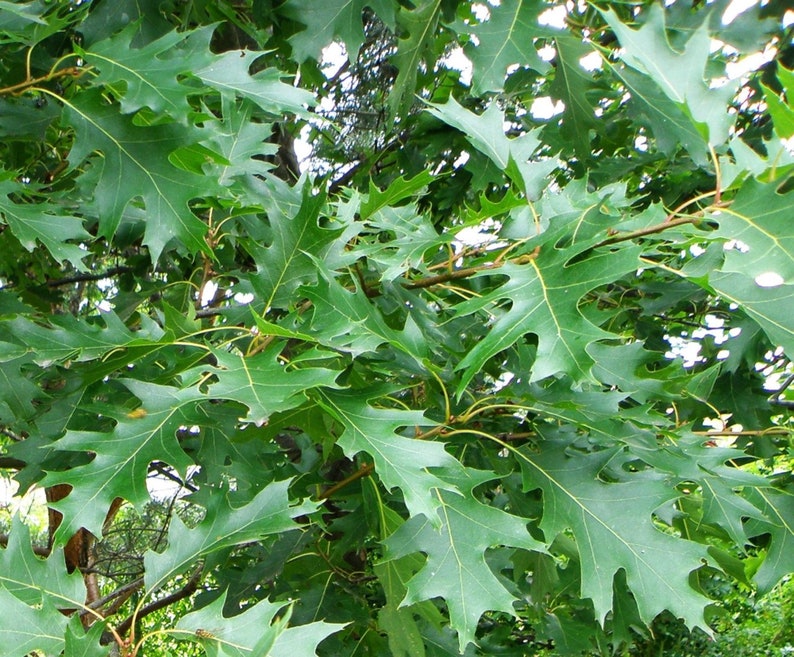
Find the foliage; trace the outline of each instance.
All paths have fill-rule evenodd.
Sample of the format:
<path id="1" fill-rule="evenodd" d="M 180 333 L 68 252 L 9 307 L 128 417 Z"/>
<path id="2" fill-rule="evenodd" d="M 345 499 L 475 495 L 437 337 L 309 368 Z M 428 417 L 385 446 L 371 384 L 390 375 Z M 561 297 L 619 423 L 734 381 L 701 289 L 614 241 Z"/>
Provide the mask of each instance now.
<path id="1" fill-rule="evenodd" d="M 0 464 L 25 490 L 41 486 L 48 500 L 48 536 L 35 540 L 19 516 L 0 538 L 0 643 L 3 655 L 139 655 L 168 650 L 222 656 L 526 654 L 528 646 L 563 654 L 643 650 L 649 627 L 687 627 L 695 644 L 724 628 L 714 610 L 731 580 L 765 594 L 794 570 L 794 487 L 791 479 L 794 269 L 792 110 L 794 47 L 787 3 L 773 0 L 732 17 L 728 0 L 705 3 L 403 0 L 31 1 L 0 4 Z M 295 141 L 306 139 L 313 153 L 297 171 Z"/>

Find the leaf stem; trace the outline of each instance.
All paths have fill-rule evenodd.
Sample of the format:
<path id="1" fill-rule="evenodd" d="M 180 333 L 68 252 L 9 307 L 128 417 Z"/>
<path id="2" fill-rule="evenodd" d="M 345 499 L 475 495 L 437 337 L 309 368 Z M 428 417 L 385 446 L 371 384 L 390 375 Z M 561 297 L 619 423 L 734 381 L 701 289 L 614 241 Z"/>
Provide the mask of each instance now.
<path id="1" fill-rule="evenodd" d="M 327 499 L 351 483 L 369 475 L 374 471 L 374 464 L 368 463 L 363 463 L 358 470 L 349 476 L 330 487 L 318 495 L 319 500 Z"/>

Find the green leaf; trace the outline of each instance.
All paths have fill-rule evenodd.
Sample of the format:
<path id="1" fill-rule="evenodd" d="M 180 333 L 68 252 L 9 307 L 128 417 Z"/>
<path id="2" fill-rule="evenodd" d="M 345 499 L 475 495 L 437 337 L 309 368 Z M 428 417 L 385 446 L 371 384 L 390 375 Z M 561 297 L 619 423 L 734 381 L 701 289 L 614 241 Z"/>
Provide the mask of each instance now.
<path id="1" fill-rule="evenodd" d="M 283 619 L 276 615 L 287 603 L 272 603 L 266 600 L 259 601 L 241 613 L 230 617 L 222 616 L 227 594 L 225 592 L 210 604 L 181 618 L 172 633 L 175 637 L 183 639 L 188 631 L 194 635 L 190 639 L 201 644 L 209 657 L 314 657 L 318 643 L 331 634 L 341 629 L 343 625 L 320 622 L 287 628 L 290 612 Z"/>
<path id="2" fill-rule="evenodd" d="M 69 618 L 62 611 L 81 609 L 86 595 L 86 589 L 80 572 L 67 574 L 63 566 L 63 552 L 56 548 L 46 560 L 35 556 L 31 547 L 29 530 L 16 514 L 12 520 L 12 525 L 8 544 L 5 549 L 0 549 L 0 608 L 3 612 L 0 616 L 0 643 L 3 655 L 11 657 L 23 657 L 35 651 L 42 651 L 47 654 L 59 654 L 64 646 L 64 636 Z"/>
<path id="3" fill-rule="evenodd" d="M 94 191 L 93 205 L 100 219 L 100 232 L 109 239 L 116 233 L 124 210 L 133 199 L 141 197 L 145 205 L 147 218 L 143 242 L 150 250 L 152 261 L 156 262 L 168 243 L 175 238 L 189 251 L 210 253 L 204 238 L 208 227 L 187 207 L 190 200 L 217 191 L 216 184 L 199 175 L 176 168 L 164 156 L 180 147 L 198 140 L 195 132 L 174 124 L 141 127 L 136 125 L 129 117 L 119 114 L 117 107 L 104 101 L 100 92 L 87 91 L 65 106 L 65 121 L 76 131 L 76 141 L 69 155 L 70 164 L 78 166 L 95 151 L 102 151 L 102 160 L 92 159 L 95 165 L 101 167 L 101 177 Z M 153 141 L 157 143 L 156 149 L 148 145 Z"/>
<path id="4" fill-rule="evenodd" d="M 289 41 L 293 49 L 293 56 L 300 64 L 310 57 L 319 60 L 323 48 L 339 37 L 344 44 L 350 61 L 354 61 L 364 40 L 362 13 L 366 7 L 372 8 L 387 25 L 393 25 L 394 17 L 394 6 L 387 0 L 332 0 L 318 3 L 313 0 L 288 0 L 282 9 L 286 15 L 306 26 L 307 28 L 290 37 Z"/>
<path id="5" fill-rule="evenodd" d="M 396 15 L 399 36 L 397 46 L 397 52 L 391 60 L 399 71 L 388 98 L 388 104 L 391 119 L 406 111 L 413 105 L 418 71 L 423 60 L 431 47 L 436 28 L 441 15 L 442 0 L 421 0 L 409 8 L 400 5 Z"/>
<path id="6" fill-rule="evenodd" d="M 92 83 L 96 85 L 103 84 L 118 89 L 118 83 L 123 82 L 125 87 L 120 96 L 119 101 L 123 114 L 132 113 L 146 106 L 157 114 L 164 112 L 184 123 L 190 108 L 186 98 L 190 94 L 195 94 L 198 90 L 182 83 L 183 78 L 194 69 L 210 62 L 214 57 L 209 47 L 215 26 L 207 26 L 187 33 L 172 31 L 140 47 L 134 47 L 132 43 L 138 35 L 139 25 L 133 22 L 125 29 L 109 38 L 95 43 L 82 54 L 86 62 L 96 70 Z"/>
<path id="7" fill-rule="evenodd" d="M 406 198 L 410 198 L 427 187 L 434 178 L 428 171 L 422 171 L 409 179 L 402 176 L 393 181 L 382 191 L 370 179 L 369 192 L 365 201 L 361 203 L 359 211 L 361 220 L 367 220 L 376 212 L 384 208 L 391 208 Z"/>
<path id="8" fill-rule="evenodd" d="M 659 479 L 640 473 L 621 482 L 607 483 L 600 478 L 601 471 L 620 453 L 617 449 L 585 454 L 569 450 L 567 440 L 546 440 L 540 453 L 520 451 L 525 490 L 541 489 L 543 493 L 543 515 L 540 525 L 548 542 L 568 531 L 573 533 L 579 553 L 581 573 L 581 595 L 593 601 L 596 618 L 602 623 L 612 607 L 614 577 L 619 570 L 625 571 L 627 584 L 634 594 L 642 621 L 649 623 L 665 608 L 684 620 L 688 627 L 698 627 L 710 633 L 702 612 L 710 600 L 690 587 L 689 576 L 708 560 L 704 546 L 665 533 L 654 523 L 653 514 L 660 507 L 678 496 L 678 492 Z"/>
<path id="9" fill-rule="evenodd" d="M 566 373 L 578 382 L 590 379 L 593 361 L 587 350 L 589 343 L 612 336 L 589 321 L 579 310 L 580 300 L 589 290 L 617 279 L 638 266 L 638 250 L 634 247 L 616 250 L 597 249 L 572 263 L 574 257 L 585 252 L 595 240 L 585 234 L 566 248 L 555 246 L 563 233 L 555 231 L 551 236 L 545 235 L 537 257 L 530 257 L 527 264 L 508 263 L 499 269 L 499 274 L 509 277 L 505 283 L 480 298 L 459 304 L 457 311 L 461 316 L 492 307 L 496 318 L 487 334 L 463 359 L 456 368 L 465 370 L 457 391 L 459 395 L 490 357 L 509 347 L 529 332 L 538 336 L 538 350 L 529 381 L 536 381 L 558 373 Z M 570 224 L 575 237 L 580 230 L 596 230 L 606 218 L 594 207 Z M 504 298 L 512 301 L 511 308 L 503 313 L 494 306 Z M 477 276 L 490 275 L 485 270 Z"/>
<path id="10" fill-rule="evenodd" d="M 382 385 L 370 390 L 322 391 L 318 399 L 319 404 L 345 428 L 336 442 L 350 459 L 365 451 L 374 462 L 375 469 L 384 485 L 390 489 L 400 487 L 411 515 L 421 514 L 435 522 L 436 516 L 435 509 L 441 504 L 435 492 L 438 488 L 455 492 L 456 486 L 441 479 L 432 472 L 433 468 L 458 469 L 460 463 L 446 451 L 441 443 L 404 437 L 397 432 L 402 428 L 414 429 L 431 426 L 435 423 L 427 419 L 422 412 L 372 406 L 369 402 L 388 393 L 389 389 Z"/>
<path id="11" fill-rule="evenodd" d="M 69 619 L 47 602 L 37 609 L 24 604 L 5 590 L 0 589 L 0 608 L 4 611 L 0 616 L 0 643 L 3 647 L 3 655 L 9 657 L 22 657 L 39 652 L 50 655 L 60 654 L 64 647 L 64 633 Z"/>
<path id="12" fill-rule="evenodd" d="M 598 131 L 600 126 L 595 115 L 595 108 L 588 99 L 587 93 L 593 86 L 592 75 L 581 66 L 580 59 L 593 52 L 592 47 L 577 38 L 566 36 L 557 36 L 554 41 L 557 51 L 556 68 L 553 85 L 548 89 L 552 97 L 562 100 L 565 106 L 561 131 L 561 135 L 572 142 L 578 158 L 587 158 L 590 154 L 590 130 Z"/>
<path id="13" fill-rule="evenodd" d="M 760 287 L 756 281 L 741 274 L 716 272 L 709 276 L 708 285 L 723 298 L 742 307 L 744 311 L 760 325 L 774 345 L 782 346 L 787 353 L 794 353 L 794 328 L 790 321 L 790 309 L 794 301 L 794 285 L 782 285 L 775 287 Z"/>
<path id="14" fill-rule="evenodd" d="M 120 412 L 114 429 L 107 433 L 92 431 L 69 431 L 57 443 L 57 449 L 92 453 L 96 456 L 91 462 L 64 472 L 50 471 L 40 485 L 47 486 L 68 482 L 73 488 L 69 496 L 53 505 L 65 516 L 56 534 L 56 540 L 65 541 L 82 527 L 100 537 L 106 513 L 115 498 L 125 499 L 140 508 L 150 500 L 146 484 L 149 465 L 154 461 L 162 461 L 183 474 L 194 463 L 181 448 L 177 435 L 180 428 L 205 424 L 207 415 L 196 407 L 205 397 L 197 388 L 181 389 L 138 381 L 128 380 L 123 383 L 143 403 L 139 410 L 126 416 Z"/>
<path id="15" fill-rule="evenodd" d="M 694 482 L 700 486 L 703 499 L 703 521 L 721 526 L 740 549 L 749 543 L 744 526 L 745 519 L 765 520 L 761 510 L 748 501 L 745 491 L 749 492 L 756 488 L 769 486 L 766 479 L 725 463 L 744 457 L 741 450 L 704 445 L 704 437 L 692 434 L 683 436 L 673 445 L 667 445 L 661 450 L 654 444 L 632 445 L 631 451 L 660 472 L 668 472 L 682 483 Z"/>
<path id="16" fill-rule="evenodd" d="M 264 308 L 288 308 L 299 285 L 315 282 L 318 270 L 315 258 L 325 259 L 341 233 L 341 229 L 321 228 L 318 224 L 319 214 L 324 205 L 325 197 L 321 194 L 313 194 L 308 181 L 304 186 L 300 209 L 293 217 L 283 215 L 270 219 L 274 238 L 268 247 L 249 241 L 246 246 L 257 263 L 257 275 L 251 278 L 251 284 L 264 304 Z"/>
<path id="17" fill-rule="evenodd" d="M 348 290 L 323 272 L 316 285 L 302 288 L 302 293 L 312 304 L 313 310 L 310 320 L 301 326 L 300 330 L 325 346 L 349 353 L 355 356 L 377 350 L 382 344 L 388 344 L 413 357 L 420 364 L 426 355 L 426 345 L 413 339 L 410 333 L 411 325 L 407 323 L 402 331 L 395 330 L 388 325 L 378 308 L 357 290 Z"/>
<path id="18" fill-rule="evenodd" d="M 602 343 L 593 343 L 586 349 L 596 362 L 593 371 L 594 376 L 600 381 L 628 393 L 640 403 L 657 399 L 674 399 L 686 385 L 688 378 L 680 363 L 673 361 L 667 367 L 659 368 L 658 364 L 663 354 L 646 350 L 641 342 L 634 342 L 629 344 L 609 345 Z"/>
<path id="19" fill-rule="evenodd" d="M 367 257 L 367 262 L 384 268 L 380 277 L 380 282 L 389 282 L 412 269 L 425 269 L 424 260 L 427 253 L 437 253 L 440 249 L 454 241 L 454 234 L 450 233 L 439 234 L 428 217 L 422 213 L 413 205 L 401 207 L 389 207 L 378 210 L 367 224 L 373 232 L 387 232 L 394 236 L 388 243 L 377 243 L 356 249 L 358 253 Z"/>
<path id="20" fill-rule="evenodd" d="M 211 127 L 211 137 L 205 142 L 209 148 L 222 156 L 225 162 L 204 162 L 203 167 L 209 174 L 217 178 L 220 184 L 226 187 L 233 186 L 236 181 L 245 181 L 251 176 L 264 174 L 271 166 L 261 160 L 261 155 L 275 155 L 277 146 L 267 144 L 267 140 L 271 137 L 273 125 L 254 122 L 255 106 L 249 101 L 234 103 L 224 99 L 222 103 L 222 117 L 214 122 L 208 122 Z"/>
<path id="21" fill-rule="evenodd" d="M 426 655 L 423 636 L 416 619 L 414 615 L 419 615 L 435 626 L 440 626 L 443 618 L 434 604 L 430 601 L 421 601 L 407 607 L 399 605 L 406 596 L 408 583 L 412 576 L 421 569 L 424 563 L 424 557 L 417 552 L 400 557 L 381 561 L 374 565 L 373 569 L 384 591 L 387 603 L 378 613 L 378 626 L 387 633 L 390 648 L 395 657 L 422 657 Z M 381 521 L 381 536 L 384 540 L 404 524 L 404 520 L 393 510 L 379 502 L 377 511 Z"/>
<path id="22" fill-rule="evenodd" d="M 210 25 L 185 33 L 172 31 L 140 48 L 131 47 L 139 29 L 137 24 L 133 24 L 109 39 L 95 43 L 83 54 L 89 64 L 100 69 L 93 83 L 112 85 L 122 81 L 126 87 L 121 96 L 120 103 L 123 113 L 130 113 L 146 106 L 156 113 L 164 112 L 181 121 L 185 121 L 190 108 L 186 97 L 199 93 L 201 89 L 184 83 L 186 78 L 197 78 L 232 102 L 239 96 L 249 99 L 265 111 L 279 117 L 286 110 L 300 115 L 313 101 L 312 94 L 281 82 L 280 72 L 270 69 L 252 75 L 248 72 L 253 63 L 263 53 L 246 51 L 213 54 L 209 45 L 217 26 Z"/>
<path id="23" fill-rule="evenodd" d="M 55 361 L 86 361 L 96 359 L 121 348 L 148 347 L 155 347 L 160 344 L 164 336 L 162 329 L 149 319 L 142 320 L 139 330 L 134 332 L 127 328 L 115 313 L 107 312 L 100 315 L 104 328 L 99 322 L 89 323 L 78 319 L 70 315 L 54 315 L 50 317 L 48 327 L 23 317 L 16 317 L 9 321 L 0 323 L 4 330 L 30 353 L 39 364 L 46 364 Z"/>
<path id="24" fill-rule="evenodd" d="M 107 657 L 112 649 L 110 646 L 104 646 L 100 644 L 101 639 L 106 627 L 103 623 L 94 623 L 86 633 L 78 616 L 73 616 L 66 630 L 63 657 Z"/>
<path id="25" fill-rule="evenodd" d="M 437 491 L 441 527 L 435 527 L 426 517 L 414 516 L 385 541 L 387 559 L 395 559 L 419 551 L 427 554 L 427 561 L 423 567 L 407 584 L 407 594 L 401 606 L 409 605 L 436 597 L 443 597 L 450 610 L 451 626 L 458 631 L 460 652 L 474 640 L 478 621 L 485 611 L 494 610 L 514 614 L 513 597 L 495 576 L 485 560 L 485 550 L 497 546 L 520 547 L 529 550 L 545 551 L 545 546 L 531 537 L 526 529 L 526 520 L 478 502 L 473 496 L 472 489 L 493 478 L 494 474 L 467 469 L 456 481 L 463 495 L 446 491 Z"/>
<path id="26" fill-rule="evenodd" d="M 752 278 L 771 272 L 776 274 L 788 285 L 794 284 L 794 228 L 791 221 L 791 208 L 794 203 L 794 193 L 778 193 L 779 183 L 762 183 L 754 178 L 750 178 L 742 185 L 730 207 L 710 213 L 709 218 L 720 222 L 715 236 L 741 243 L 740 247 L 727 249 L 722 271 L 741 273 Z"/>
<path id="27" fill-rule="evenodd" d="M 555 31 L 539 24 L 538 16 L 547 6 L 536 0 L 506 0 L 498 5 L 488 5 L 489 18 L 485 21 L 471 26 L 461 22 L 453 26 L 459 33 L 464 32 L 474 36 L 477 41 L 476 45 L 470 40 L 464 47 L 464 51 L 471 61 L 473 69 L 472 81 L 473 93 L 480 94 L 490 91 L 502 91 L 508 68 L 515 65 L 529 67 L 544 75 L 550 70 L 550 64 L 540 57 L 535 45 L 535 38 L 553 35 Z"/>
<path id="28" fill-rule="evenodd" d="M 794 72 L 786 69 L 778 64 L 777 76 L 787 96 L 785 101 L 776 93 L 765 85 L 762 86 L 769 113 L 772 119 L 776 133 L 780 138 L 785 140 L 794 136 L 794 100 L 791 99 L 794 92 Z"/>
<path id="29" fill-rule="evenodd" d="M 684 147 L 698 165 L 703 166 L 709 161 L 708 141 L 678 104 L 661 91 L 652 78 L 648 77 L 629 67 L 616 65 L 605 59 L 605 64 L 625 85 L 631 96 L 629 103 L 638 119 L 651 128 L 657 146 L 665 155 L 672 156 L 679 144 Z"/>
<path id="30" fill-rule="evenodd" d="M 341 372 L 317 367 L 291 367 L 279 362 L 279 356 L 284 347 L 284 343 L 276 343 L 263 352 L 250 357 L 218 350 L 212 351 L 218 364 L 210 370 L 218 380 L 209 387 L 211 397 L 241 402 L 249 408 L 245 421 L 261 425 L 274 413 L 298 407 L 306 401 L 306 391 L 321 386 L 336 387 L 335 381 Z"/>
<path id="31" fill-rule="evenodd" d="M 10 357 L 4 356 L 0 361 L 0 418 L 4 423 L 11 424 L 16 420 L 29 418 L 35 413 L 34 400 L 45 398 L 46 394 L 29 379 L 22 370 L 33 362 L 33 357 L 29 355 L 14 357 L 13 352 Z M 0 350 L 7 345 L 0 344 Z M 15 344 L 12 349 L 17 350 Z"/>
<path id="32" fill-rule="evenodd" d="M 81 606 L 86 596 L 86 588 L 80 573 L 67 574 L 63 567 L 63 554 L 61 549 L 54 549 L 49 558 L 45 559 L 36 556 L 32 550 L 29 530 L 17 514 L 13 518 L 8 544 L 5 549 L 0 549 L 0 585 L 3 593 L 8 593 L 25 605 L 35 608 L 45 604 L 62 609 L 75 609 Z"/>
<path id="33" fill-rule="evenodd" d="M 785 576 L 794 571 L 794 496 L 786 492 L 770 488 L 765 490 L 757 487 L 749 495 L 749 500 L 762 510 L 767 520 L 756 524 L 749 530 L 752 535 L 769 532 L 771 539 L 766 555 L 754 578 L 760 593 L 767 593 Z"/>
<path id="34" fill-rule="evenodd" d="M 669 43 L 666 31 L 665 11 L 662 5 L 650 5 L 645 23 L 639 29 L 635 30 L 622 23 L 613 9 L 601 13 L 625 49 L 620 58 L 627 64 L 654 81 L 665 94 L 691 117 L 692 121 L 707 126 L 709 143 L 714 145 L 723 143 L 728 137 L 728 131 L 733 121 L 732 117 L 724 109 L 735 92 L 737 84 L 730 82 L 718 87 L 711 87 L 706 77 L 706 68 L 711 45 L 711 39 L 705 21 L 689 38 L 683 51 L 678 53 Z"/>
<path id="35" fill-rule="evenodd" d="M 32 252 L 38 244 L 44 245 L 58 263 L 68 262 L 81 271 L 88 270 L 82 259 L 87 256 L 87 252 L 79 246 L 79 242 L 86 240 L 92 236 L 84 229 L 82 220 L 76 217 L 60 214 L 56 206 L 48 203 L 36 204 L 28 204 L 16 203 L 9 198 L 9 194 L 24 195 L 30 191 L 26 186 L 9 180 L 0 180 L 0 217 L 8 225 L 15 236 L 28 251 Z M 0 176 L 8 175 L 0 172 Z"/>
<path id="36" fill-rule="evenodd" d="M 253 541 L 296 528 L 295 517 L 312 513 L 315 509 L 314 503 L 292 504 L 288 496 L 289 480 L 269 484 L 248 503 L 239 507 L 233 507 L 226 494 L 215 491 L 200 498 L 206 510 L 205 518 L 195 527 L 190 529 L 177 517 L 172 518 L 168 534 L 168 549 L 160 553 L 148 552 L 144 559 L 146 587 L 149 591 L 153 591 L 200 559 L 220 550 Z"/>
<path id="37" fill-rule="evenodd" d="M 314 95 L 306 90 L 292 86 L 281 81 L 285 75 L 277 69 L 268 68 L 251 75 L 249 71 L 254 63 L 263 53 L 246 50 L 226 52 L 213 58 L 212 62 L 191 70 L 192 74 L 203 82 L 217 91 L 228 100 L 233 101 L 239 97 L 246 98 L 263 110 L 277 118 L 287 111 L 300 116 L 306 114 L 306 107 L 315 104 Z"/>
<path id="38" fill-rule="evenodd" d="M 556 166 L 556 162 L 550 159 L 529 162 L 540 143 L 535 131 L 530 131 L 510 140 L 504 133 L 505 116 L 495 103 L 490 103 L 481 116 L 469 111 L 456 102 L 453 97 L 444 105 L 432 105 L 428 111 L 446 123 L 462 131 L 473 146 L 487 156 L 517 184 L 530 200 L 537 200 L 548 183 L 547 176 Z"/>

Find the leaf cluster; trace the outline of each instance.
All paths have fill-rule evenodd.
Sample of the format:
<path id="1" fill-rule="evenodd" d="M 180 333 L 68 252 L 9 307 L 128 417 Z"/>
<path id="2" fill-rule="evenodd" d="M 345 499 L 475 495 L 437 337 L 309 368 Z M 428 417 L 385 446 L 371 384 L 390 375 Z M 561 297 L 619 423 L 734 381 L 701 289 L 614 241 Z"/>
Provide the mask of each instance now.
<path id="1" fill-rule="evenodd" d="M 731 19 L 728 0 L 706 3 L 389 0 L 31 1 L 0 4 L 0 465 L 25 490 L 44 489 L 48 511 L 47 543 L 33 541 L 21 514 L 0 537 L 0 640 L 2 655 L 143 655 L 152 647 L 188 642 L 211 657 L 390 654 L 399 657 L 524 653 L 529 644 L 568 654 L 622 651 L 670 618 L 703 637 L 714 633 L 720 593 L 732 581 L 766 594 L 794 570 L 794 490 L 791 479 L 794 269 L 793 193 L 794 45 L 786 2 L 759 3 Z"/>

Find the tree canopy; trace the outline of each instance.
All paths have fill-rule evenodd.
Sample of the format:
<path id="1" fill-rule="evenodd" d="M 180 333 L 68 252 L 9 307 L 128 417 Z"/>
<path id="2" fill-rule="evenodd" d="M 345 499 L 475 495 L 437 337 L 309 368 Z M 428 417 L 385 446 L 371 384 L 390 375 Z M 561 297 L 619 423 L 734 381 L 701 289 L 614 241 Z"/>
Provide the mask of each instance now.
<path id="1" fill-rule="evenodd" d="M 528 645 L 549 645 L 559 654 L 618 650 L 666 618 L 711 635 L 721 587 L 731 581 L 765 594 L 794 569 L 794 486 L 791 475 L 794 356 L 794 16 L 783 0 L 742 7 L 730 2 L 603 2 L 420 0 L 31 0 L 0 5 L 0 467 L 25 490 L 44 490 L 49 512 L 44 532 L 20 511 L 0 535 L 0 652 L 4 657 L 144 655 L 179 644 L 181 653 L 228 657 L 523 655 Z"/>

